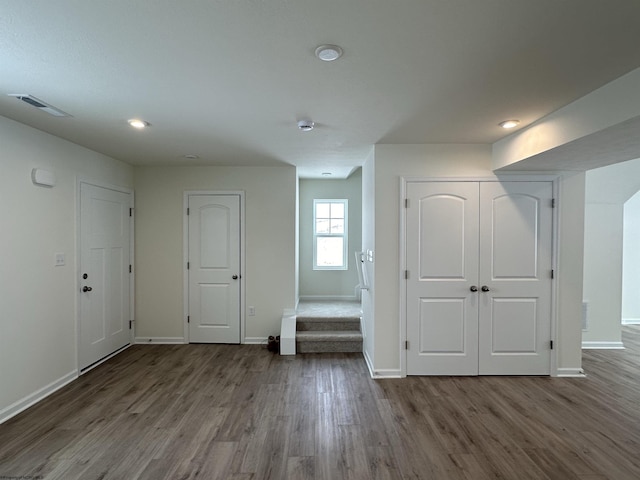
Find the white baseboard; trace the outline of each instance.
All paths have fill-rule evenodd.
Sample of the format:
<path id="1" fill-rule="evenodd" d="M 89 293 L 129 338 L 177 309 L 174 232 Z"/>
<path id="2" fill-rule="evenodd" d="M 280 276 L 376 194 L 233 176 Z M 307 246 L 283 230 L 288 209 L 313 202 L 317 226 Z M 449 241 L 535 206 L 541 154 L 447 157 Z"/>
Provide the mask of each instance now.
<path id="1" fill-rule="evenodd" d="M 374 370 L 372 364 L 371 360 L 366 351 L 363 351 L 363 355 L 370 374 L 371 378 L 375 379 L 392 378 L 402 378 L 401 371 L 398 369 L 382 369 Z"/>
<path id="2" fill-rule="evenodd" d="M 575 377 L 582 378 L 586 376 L 582 368 L 558 368 L 556 372 L 555 377 Z"/>
<path id="3" fill-rule="evenodd" d="M 625 325 L 640 325 L 640 318 L 623 318 L 622 320 L 622 324 Z"/>
<path id="4" fill-rule="evenodd" d="M 245 337 L 244 344 L 266 344 L 269 338 L 265 337 Z"/>
<path id="5" fill-rule="evenodd" d="M 317 301 L 358 301 L 359 299 L 355 296 L 347 296 L 349 295 L 341 296 L 334 296 L 312 295 L 302 295 L 299 297 L 299 301 L 306 301 L 310 302 Z"/>
<path id="6" fill-rule="evenodd" d="M 9 406 L 1 410 L 0 411 L 0 424 L 6 421 L 30 407 L 78 378 L 78 371 L 74 370 L 60 378 Z"/>
<path id="7" fill-rule="evenodd" d="M 187 343 L 183 337 L 135 337 L 135 344 L 183 344 Z"/>
<path id="8" fill-rule="evenodd" d="M 610 342 L 588 341 L 582 341 L 582 349 L 623 349 L 625 348 L 622 342 Z"/>

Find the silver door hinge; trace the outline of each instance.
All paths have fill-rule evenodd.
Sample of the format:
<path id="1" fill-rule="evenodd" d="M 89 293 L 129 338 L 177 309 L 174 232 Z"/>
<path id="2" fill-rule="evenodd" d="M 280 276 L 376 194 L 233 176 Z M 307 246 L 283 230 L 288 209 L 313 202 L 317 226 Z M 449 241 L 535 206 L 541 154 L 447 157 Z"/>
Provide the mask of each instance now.
<path id="1" fill-rule="evenodd" d="M 405 198 L 404 207 L 407 208 L 409 207 L 409 199 L 407 198 Z"/>
<path id="2" fill-rule="evenodd" d="M 404 274 L 404 278 L 407 279 L 409 279 L 409 271 L 407 270 L 405 270 Z"/>
<path id="3" fill-rule="evenodd" d="M 556 200 L 557 199 L 553 198 L 551 200 L 551 207 L 554 208 L 555 208 L 556 204 Z"/>
<path id="4" fill-rule="evenodd" d="M 408 350 L 409 348 L 409 341 L 407 341 L 409 340 L 405 341 L 405 350 Z"/>

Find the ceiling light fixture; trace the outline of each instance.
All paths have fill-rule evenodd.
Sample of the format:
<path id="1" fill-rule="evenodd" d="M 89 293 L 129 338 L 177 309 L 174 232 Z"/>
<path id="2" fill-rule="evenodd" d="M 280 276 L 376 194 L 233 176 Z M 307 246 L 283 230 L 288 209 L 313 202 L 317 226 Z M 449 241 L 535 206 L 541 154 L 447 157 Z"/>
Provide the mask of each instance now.
<path id="1" fill-rule="evenodd" d="M 129 125 L 137 129 L 142 129 L 151 126 L 151 124 L 150 123 L 143 120 L 137 119 L 129 119 L 128 121 Z"/>
<path id="2" fill-rule="evenodd" d="M 330 172 L 324 172 L 320 175 L 327 177 L 332 175 L 332 173 Z"/>
<path id="3" fill-rule="evenodd" d="M 191 160 L 199 159 L 200 157 L 198 155 L 194 154 L 186 154 L 182 156 L 183 158 Z"/>
<path id="4" fill-rule="evenodd" d="M 511 120 L 506 120 L 502 122 L 499 123 L 499 126 L 505 129 L 511 129 L 519 125 L 520 121 L 518 120 L 513 119 Z"/>
<path id="5" fill-rule="evenodd" d="M 314 127 L 314 122 L 310 120 L 299 120 L 297 124 L 299 129 L 302 131 L 311 131 Z"/>
<path id="6" fill-rule="evenodd" d="M 343 52 L 342 48 L 336 45 L 320 45 L 315 49 L 315 54 L 319 59 L 327 62 L 336 60 L 342 56 Z"/>

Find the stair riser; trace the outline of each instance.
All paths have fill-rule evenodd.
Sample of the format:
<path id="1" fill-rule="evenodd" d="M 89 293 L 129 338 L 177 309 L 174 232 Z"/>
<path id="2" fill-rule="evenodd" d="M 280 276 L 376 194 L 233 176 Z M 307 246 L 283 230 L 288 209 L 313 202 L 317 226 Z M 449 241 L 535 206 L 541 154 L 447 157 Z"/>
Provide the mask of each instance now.
<path id="1" fill-rule="evenodd" d="M 317 342 L 309 341 L 305 341 L 301 342 L 296 342 L 296 353 L 328 353 L 332 352 L 347 353 L 357 353 L 362 352 L 362 341 L 352 342 L 351 341 L 345 342 L 339 342 L 321 341 Z"/>
<path id="2" fill-rule="evenodd" d="M 322 322 L 312 321 L 302 321 L 298 320 L 296 323 L 296 331 L 315 331 L 338 330 L 342 331 L 349 330 L 360 330 L 360 322 L 346 321 L 326 321 Z"/>

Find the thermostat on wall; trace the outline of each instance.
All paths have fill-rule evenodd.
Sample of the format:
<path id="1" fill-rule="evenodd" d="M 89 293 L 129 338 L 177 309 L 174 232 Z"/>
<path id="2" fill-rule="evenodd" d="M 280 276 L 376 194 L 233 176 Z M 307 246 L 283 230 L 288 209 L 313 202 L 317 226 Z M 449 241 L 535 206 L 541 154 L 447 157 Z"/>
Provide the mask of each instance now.
<path id="1" fill-rule="evenodd" d="M 34 168 L 32 171 L 32 180 L 34 184 L 39 185 L 51 187 L 55 186 L 56 182 L 55 174 L 53 172 L 38 168 Z"/>

